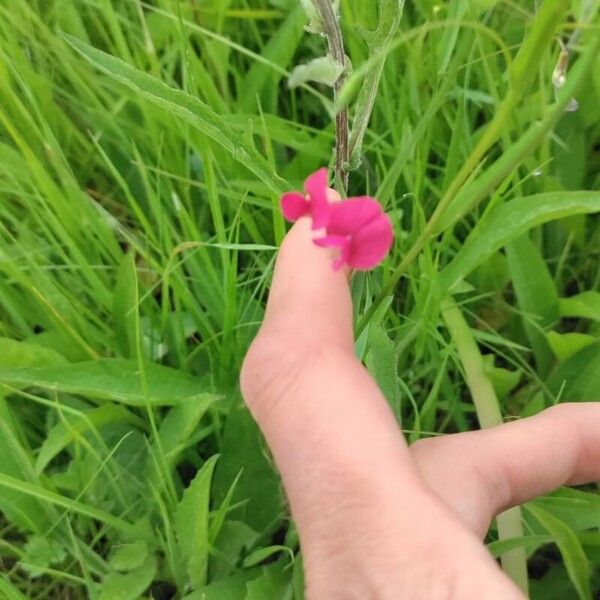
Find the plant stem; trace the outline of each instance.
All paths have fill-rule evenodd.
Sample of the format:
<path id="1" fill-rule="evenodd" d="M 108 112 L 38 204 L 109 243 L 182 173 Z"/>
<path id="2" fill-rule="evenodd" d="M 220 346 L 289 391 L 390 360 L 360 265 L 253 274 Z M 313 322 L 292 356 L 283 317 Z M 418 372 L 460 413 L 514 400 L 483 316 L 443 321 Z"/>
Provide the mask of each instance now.
<path id="1" fill-rule="evenodd" d="M 347 82 L 347 61 L 340 24 L 331 0 L 313 0 L 321 16 L 326 37 L 332 57 L 343 69 L 342 73 L 334 85 L 334 101 Z M 348 186 L 349 141 L 349 124 L 348 111 L 345 107 L 336 114 L 336 135 L 335 172 L 336 184 L 343 189 L 337 190 L 345 194 Z"/>
<path id="2" fill-rule="evenodd" d="M 452 298 L 448 296 L 442 301 L 442 315 L 458 352 L 465 375 L 465 379 L 473 400 L 479 423 L 481 428 L 489 428 L 502 423 L 502 416 L 499 403 L 492 385 L 485 371 L 483 359 L 471 330 L 462 313 Z M 501 557 L 503 569 L 510 578 L 527 594 L 528 588 L 527 562 L 525 551 L 522 547 L 506 553 Z M 497 516 L 498 535 L 500 540 L 524 536 L 521 507 L 515 507 Z"/>

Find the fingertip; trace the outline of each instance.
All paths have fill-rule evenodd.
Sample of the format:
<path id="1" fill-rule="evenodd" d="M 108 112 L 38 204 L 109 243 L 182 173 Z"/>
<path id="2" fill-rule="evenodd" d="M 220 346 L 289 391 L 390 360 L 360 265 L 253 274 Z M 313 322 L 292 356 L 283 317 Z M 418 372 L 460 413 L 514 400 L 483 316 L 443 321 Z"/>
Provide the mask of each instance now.
<path id="1" fill-rule="evenodd" d="M 332 253 L 327 249 L 317 247 L 313 241 L 315 235 L 311 228 L 310 218 L 301 218 L 293 226 L 282 243 L 276 263 L 274 276 L 267 308 L 267 313 L 264 326 L 287 331 L 295 331 L 348 345 L 353 344 L 352 320 L 352 305 L 346 270 L 334 270 Z"/>

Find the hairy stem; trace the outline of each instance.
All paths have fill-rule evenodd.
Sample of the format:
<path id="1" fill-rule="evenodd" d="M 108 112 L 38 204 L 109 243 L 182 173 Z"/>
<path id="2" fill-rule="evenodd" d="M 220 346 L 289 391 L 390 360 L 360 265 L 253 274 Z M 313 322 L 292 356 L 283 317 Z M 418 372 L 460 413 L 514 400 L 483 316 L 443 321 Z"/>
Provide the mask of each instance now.
<path id="1" fill-rule="evenodd" d="M 334 85 L 334 100 L 338 95 L 347 81 L 347 61 L 340 24 L 331 0 L 313 0 L 320 14 L 332 58 L 343 67 L 342 73 Z M 335 173 L 336 183 L 341 193 L 345 193 L 348 186 L 348 173 L 347 168 L 349 161 L 349 124 L 348 111 L 345 107 L 336 114 L 336 140 L 335 163 Z"/>

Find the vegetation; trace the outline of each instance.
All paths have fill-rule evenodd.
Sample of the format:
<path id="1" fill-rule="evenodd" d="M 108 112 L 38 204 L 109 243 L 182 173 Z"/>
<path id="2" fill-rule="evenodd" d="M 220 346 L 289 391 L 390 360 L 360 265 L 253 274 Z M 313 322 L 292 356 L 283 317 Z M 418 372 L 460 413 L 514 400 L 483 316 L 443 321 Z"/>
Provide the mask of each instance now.
<path id="1" fill-rule="evenodd" d="M 353 277 L 357 330 L 356 351 L 377 378 L 410 441 L 535 413 L 559 401 L 600 400 L 600 74 L 597 0 L 409 0 L 401 17 L 402 1 L 341 0 L 341 33 L 352 68 L 331 88 L 342 71 L 336 56 L 293 71 L 328 53 L 326 38 L 304 29 L 308 18 L 297 0 L 0 0 L 0 597 L 12 599 L 302 599 L 302 569 L 297 536 L 267 451 L 241 400 L 237 384 L 238 368 L 262 318 L 277 246 L 286 232 L 278 206 L 281 191 L 299 187 L 306 175 L 324 165 L 335 166 L 335 111 L 348 111 L 352 132 L 346 161 L 337 161 L 338 187 L 349 176 L 349 193 L 376 194 L 394 220 L 398 243 L 381 269 Z M 509 517 L 523 535 L 507 535 L 506 523 L 492 527 L 487 540 L 496 556 L 513 549 L 506 566 L 516 577 L 527 555 L 532 598 L 591 598 L 600 592 L 600 496 L 596 485 L 557 492 Z"/>

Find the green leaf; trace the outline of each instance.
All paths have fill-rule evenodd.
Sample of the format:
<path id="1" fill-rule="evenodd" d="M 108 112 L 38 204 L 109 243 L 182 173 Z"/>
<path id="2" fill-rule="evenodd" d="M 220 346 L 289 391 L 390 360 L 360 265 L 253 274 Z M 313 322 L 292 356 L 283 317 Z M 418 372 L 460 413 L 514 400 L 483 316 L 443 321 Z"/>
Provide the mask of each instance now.
<path id="1" fill-rule="evenodd" d="M 398 374 L 399 352 L 390 338 L 380 325 L 378 325 L 370 330 L 370 348 L 366 360 L 366 364 L 369 371 L 376 381 L 398 419 L 400 418 L 401 410 L 401 381 Z"/>
<path id="2" fill-rule="evenodd" d="M 276 105 L 279 100 L 279 82 L 292 61 L 303 35 L 303 24 L 307 21 L 302 8 L 295 2 L 290 11 L 275 33 L 271 35 L 261 54 L 262 58 L 271 64 L 260 61 L 254 61 L 244 77 L 241 87 L 244 91 L 241 100 L 242 110 L 251 113 L 256 109 L 257 101 L 261 102 L 263 111 L 270 113 L 277 113 Z M 272 64 L 278 65 L 282 71 L 277 73 L 273 69 Z"/>
<path id="3" fill-rule="evenodd" d="M 208 559 L 210 547 L 209 524 L 209 510 L 211 482 L 218 455 L 214 455 L 206 462 L 185 491 L 175 513 L 175 527 L 182 557 L 186 567 L 190 585 L 194 589 L 206 583 Z"/>
<path id="4" fill-rule="evenodd" d="M 145 423 L 121 405 L 107 404 L 82 413 L 78 415 L 68 414 L 63 415 L 64 420 L 56 424 L 48 433 L 40 449 L 36 460 L 35 469 L 36 474 L 41 474 L 52 459 L 56 456 L 79 436 L 90 431 L 95 431 L 107 425 L 119 422 L 134 424 L 143 427 Z"/>
<path id="5" fill-rule="evenodd" d="M 575 64 L 558 96 L 557 100 L 549 109 L 541 120 L 532 124 L 510 147 L 504 149 L 499 158 L 489 167 L 471 181 L 467 181 L 457 193 L 447 210 L 443 214 L 435 228 L 435 234 L 439 233 L 452 225 L 476 206 L 489 194 L 496 189 L 514 172 L 518 165 L 531 155 L 553 129 L 556 124 L 565 114 L 565 109 L 574 96 L 578 93 L 583 82 L 589 79 L 589 73 L 597 57 L 600 37 L 585 49 L 586 50 Z M 543 55 L 539 47 L 534 50 L 542 59 Z"/>
<path id="6" fill-rule="evenodd" d="M 405 0 L 379 0 L 378 19 L 378 23 L 377 28 L 373 31 L 362 30 L 361 33 L 368 45 L 371 53 L 379 52 L 385 48 L 393 39 L 398 30 L 404 10 Z"/>
<path id="7" fill-rule="evenodd" d="M 553 352 L 561 363 L 574 355 L 578 352 L 586 347 L 595 343 L 598 339 L 593 336 L 576 332 L 561 334 L 554 331 L 551 331 L 546 334 L 547 340 Z"/>
<path id="8" fill-rule="evenodd" d="M 560 395 L 561 402 L 574 401 L 600 401 L 600 341 L 587 346 L 563 362 L 551 375 L 547 381 L 546 385 L 549 391 L 555 396 Z"/>
<path id="9" fill-rule="evenodd" d="M 499 400 L 503 400 L 509 395 L 511 391 L 519 385 L 523 375 L 521 370 L 511 371 L 494 365 L 495 357 L 494 353 L 482 356 L 484 362 L 483 366 L 484 372 L 490 381 Z"/>
<path id="10" fill-rule="evenodd" d="M 158 469 L 158 465 L 166 465 L 167 469 L 171 469 L 175 467 L 179 457 L 191 435 L 195 432 L 200 421 L 208 408 L 219 397 L 208 394 L 204 394 L 197 397 L 191 398 L 170 409 L 167 415 L 161 424 L 159 431 L 159 444 L 154 441 L 151 448 L 151 453 L 147 459 L 145 468 L 148 481 L 148 489 L 161 490 L 165 484 L 165 473 Z"/>
<path id="11" fill-rule="evenodd" d="M 249 169 L 276 194 L 280 194 L 288 188 L 286 182 L 276 175 L 266 159 L 252 146 L 248 144 L 226 124 L 224 120 L 206 104 L 196 97 L 192 96 L 181 90 L 174 88 L 115 57 L 105 53 L 71 36 L 64 34 L 65 39 L 72 47 L 95 67 L 136 92 L 149 101 L 188 123 L 210 138 L 231 154 L 233 158 Z"/>
<path id="12" fill-rule="evenodd" d="M 548 374 L 553 362 L 553 356 L 543 331 L 558 321 L 558 312 L 559 298 L 552 278 L 544 261 L 537 248 L 527 236 L 522 236 L 508 243 L 506 248 L 508 263 L 514 290 L 517 298 L 518 306 L 522 313 L 522 319 L 525 331 L 532 348 L 540 374 L 544 377 Z"/>
<path id="13" fill-rule="evenodd" d="M 561 298 L 559 302 L 559 312 L 561 317 L 584 318 L 594 320 L 600 322 L 600 293 L 593 291 L 587 291 L 580 294 L 566 298 Z"/>
<path id="14" fill-rule="evenodd" d="M 4 500 L 5 493 L 16 492 L 22 497 L 33 498 L 43 501 L 41 513 L 37 517 L 38 522 L 48 504 L 55 505 L 97 520 L 127 535 L 139 535 L 139 531 L 131 524 L 124 520 L 96 507 L 53 492 L 37 484 L 33 484 L 0 472 L 0 499 Z M 26 524 L 25 528 L 44 534 L 50 526 L 37 529 L 30 527 L 36 524 L 32 521 Z M 16 508 L 20 510 L 23 506 L 19 503 Z"/>
<path id="15" fill-rule="evenodd" d="M 299 0 L 308 18 L 309 22 L 306 28 L 308 32 L 324 35 L 325 33 L 325 27 L 322 18 L 314 0 Z M 334 14 L 339 18 L 339 8 L 340 0 L 331 0 L 333 7 Z"/>
<path id="16" fill-rule="evenodd" d="M 120 352 L 125 358 L 136 358 L 136 332 L 135 313 L 138 309 L 137 272 L 132 256 L 125 255 L 117 274 L 116 286 L 114 291 L 113 312 L 113 318 L 115 326 L 115 336 Z"/>
<path id="17" fill-rule="evenodd" d="M 256 566 L 275 555 L 282 553 L 287 553 L 290 558 L 290 562 L 293 562 L 294 558 L 293 551 L 286 546 L 278 545 L 272 545 L 267 547 L 259 548 L 250 553 L 245 559 L 242 566 L 245 568 Z"/>
<path id="18" fill-rule="evenodd" d="M 99 600 L 138 600 L 153 581 L 157 570 L 157 562 L 154 555 L 149 555 L 142 565 L 126 573 L 112 572 L 105 577 L 102 585 Z"/>
<path id="19" fill-rule="evenodd" d="M 5 475 L 18 480 L 26 480 L 34 477 L 33 470 L 29 453 L 23 446 L 17 434 L 17 430 L 13 422 L 13 416 L 5 400 L 0 396 L 0 475 Z M 51 525 L 51 518 L 46 507 L 41 502 L 17 489 L 0 486 L 0 510 L 9 522 L 15 524 L 23 530 L 43 535 Z"/>
<path id="20" fill-rule="evenodd" d="M 526 508 L 552 536 L 560 551 L 566 566 L 569 577 L 577 592 L 578 596 L 581 600 L 591 600 L 592 596 L 590 588 L 590 570 L 587 558 L 579 540 L 574 532 L 562 521 L 538 505 L 530 504 Z"/>
<path id="21" fill-rule="evenodd" d="M 566 113 L 557 128 L 556 135 L 559 141 L 555 141 L 554 159 L 553 163 L 558 177 L 565 188 L 571 190 L 581 189 L 585 187 L 585 178 L 587 170 L 586 164 L 588 153 L 585 129 L 581 116 L 578 112 Z"/>
<path id="22" fill-rule="evenodd" d="M 476 225 L 453 260 L 440 274 L 440 285 L 442 289 L 449 289 L 462 278 L 466 277 L 472 270 L 485 261 L 496 251 L 534 227 L 550 221 L 572 215 L 600 212 L 600 191 L 582 191 L 580 192 L 552 192 L 514 199 L 501 205 L 491 212 Z"/>
<path id="23" fill-rule="evenodd" d="M 181 450 L 181 448 L 195 431 L 201 419 L 213 402 L 217 400 L 219 396 L 208 394 L 204 394 L 181 403 L 170 409 L 167 415 L 161 424 L 159 431 L 160 446 L 166 457 L 168 463 L 173 463 L 177 458 L 178 454 L 177 450 Z"/>
<path id="24" fill-rule="evenodd" d="M 13 586 L 4 574 L 0 574 L 0 594 L 7 600 L 28 600 L 18 589 Z"/>
<path id="25" fill-rule="evenodd" d="M 279 562 L 264 568 L 262 575 L 247 584 L 247 593 L 244 600 L 285 599 L 290 592 L 291 584 L 291 569 L 284 570 L 285 566 Z"/>
<path id="26" fill-rule="evenodd" d="M 577 489 L 564 487 L 548 495 L 536 500 L 536 504 L 550 512 L 557 518 L 567 524 L 570 528 L 579 533 L 592 530 L 598 530 L 598 525 L 600 517 L 600 495 L 594 492 L 583 491 Z"/>
<path id="27" fill-rule="evenodd" d="M 45 569 L 59 563 L 65 559 L 67 555 L 64 545 L 55 539 L 47 535 L 42 536 L 38 535 L 33 535 L 28 540 L 25 546 L 25 554 L 20 561 L 20 566 L 25 570 L 33 577 L 38 577 L 44 573 Z"/>
<path id="28" fill-rule="evenodd" d="M 114 548 L 114 552 L 110 558 L 109 563 L 114 570 L 124 572 L 139 568 L 144 564 L 148 557 L 149 553 L 148 545 L 143 541 L 128 543 L 119 545 Z"/>
<path id="29" fill-rule="evenodd" d="M 59 365 L 63 365 L 68 363 L 67 359 L 56 351 L 33 343 L 13 340 L 8 338 L 0 337 L 0 369 L 17 368 L 30 368 Z"/>
<path id="30" fill-rule="evenodd" d="M 288 80 L 288 84 L 290 88 L 295 88 L 302 84 L 310 81 L 324 84 L 331 87 L 337 82 L 344 70 L 344 67 L 334 60 L 331 55 L 326 55 L 312 60 L 306 64 L 296 66 L 292 72 Z"/>
<path id="31" fill-rule="evenodd" d="M 260 537 L 260 534 L 241 521 L 227 520 L 223 524 L 216 538 L 213 543 L 214 548 L 218 551 L 211 556 L 210 567 L 210 580 L 216 580 L 230 574 L 232 569 L 232 565 L 239 564 L 241 558 L 248 554 L 248 550 L 254 547 Z"/>
<path id="32" fill-rule="evenodd" d="M 495 541 L 487 544 L 487 548 L 494 557 L 499 557 L 506 553 L 510 552 L 517 549 L 524 548 L 530 552 L 540 547 L 553 541 L 553 537 L 549 535 L 543 535 L 531 535 Z"/>
<path id="33" fill-rule="evenodd" d="M 262 531 L 274 522 L 281 514 L 281 496 L 279 478 L 271 463 L 267 460 L 260 433 L 247 408 L 235 406 L 230 412 L 224 429 L 222 447 L 222 457 L 216 470 L 213 491 L 215 504 L 220 504 L 226 498 L 232 483 L 239 476 L 239 480 L 236 486 L 233 501 L 243 503 L 236 513 L 250 526 L 257 531 Z"/>
<path id="34" fill-rule="evenodd" d="M 260 569 L 249 569 L 214 582 L 206 586 L 201 587 L 183 598 L 183 600 L 242 600 L 245 596 L 248 582 L 260 575 Z"/>
<path id="35" fill-rule="evenodd" d="M 164 366 L 149 363 L 145 365 L 146 387 L 142 383 L 137 362 L 124 359 L 103 359 L 103 360 L 69 364 L 62 367 L 54 367 L 31 369 L 0 369 L 0 383 L 16 386 L 34 387 L 81 395 L 104 401 L 111 401 L 133 406 L 145 406 L 147 401 L 152 406 L 167 406 L 205 396 L 202 390 L 203 384 L 201 380 Z"/>

